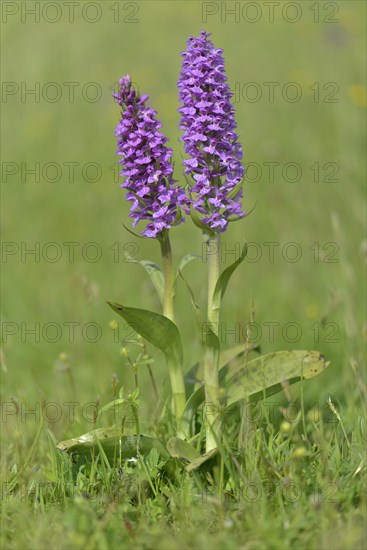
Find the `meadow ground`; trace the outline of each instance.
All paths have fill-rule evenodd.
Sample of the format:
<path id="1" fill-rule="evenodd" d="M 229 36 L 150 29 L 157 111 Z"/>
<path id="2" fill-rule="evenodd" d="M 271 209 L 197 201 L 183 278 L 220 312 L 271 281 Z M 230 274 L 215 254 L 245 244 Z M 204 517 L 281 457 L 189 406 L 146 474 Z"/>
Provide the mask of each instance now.
<path id="1" fill-rule="evenodd" d="M 366 413 L 365 408 L 365 184 L 365 3 L 359 1 L 274 3 L 260 2 L 176 2 L 161 1 L 75 3 L 74 13 L 66 2 L 2 2 L 3 237 L 2 294 L 2 548 L 91 548 L 361 549 L 366 547 L 365 450 Z M 159 246 L 126 233 L 121 222 L 129 224 L 128 209 L 116 179 L 114 129 L 120 112 L 110 97 L 117 79 L 128 72 L 157 111 L 175 153 L 177 179 L 181 178 L 181 151 L 176 83 L 187 36 L 198 34 L 201 28 L 213 33 L 213 42 L 224 49 L 227 73 L 236 104 L 238 129 L 248 165 L 244 204 L 254 212 L 243 221 L 232 225 L 223 238 L 222 263 L 230 264 L 244 239 L 251 243 L 249 255 L 233 277 L 224 303 L 220 337 L 224 348 L 234 346 L 242 339 L 254 309 L 257 341 L 264 352 L 286 349 L 319 349 L 332 364 L 321 376 L 269 398 L 249 421 L 249 429 L 237 459 L 232 488 L 201 491 L 196 477 L 179 473 L 175 483 L 161 478 L 155 454 L 147 463 L 129 464 L 119 473 L 100 464 L 75 477 L 68 459 L 55 452 L 55 442 L 89 431 L 94 425 L 93 411 L 112 399 L 114 384 L 132 390 L 135 378 L 120 351 L 130 332 L 106 304 L 106 300 L 159 310 L 144 270 L 125 259 L 124 252 L 159 262 Z M 185 364 L 188 369 L 201 353 L 183 284 L 177 294 L 177 319 L 185 346 Z M 201 234 L 190 221 L 171 232 L 175 258 L 202 251 Z M 147 372 L 140 370 L 141 421 L 151 418 L 156 404 Z M 199 261 L 185 268 L 199 304 L 204 302 L 205 265 Z M 160 389 L 168 377 L 160 354 L 149 348 L 155 359 L 154 374 Z M 7 483 L 18 474 L 16 486 L 9 492 Z M 98 427 L 109 421 L 96 419 Z"/>

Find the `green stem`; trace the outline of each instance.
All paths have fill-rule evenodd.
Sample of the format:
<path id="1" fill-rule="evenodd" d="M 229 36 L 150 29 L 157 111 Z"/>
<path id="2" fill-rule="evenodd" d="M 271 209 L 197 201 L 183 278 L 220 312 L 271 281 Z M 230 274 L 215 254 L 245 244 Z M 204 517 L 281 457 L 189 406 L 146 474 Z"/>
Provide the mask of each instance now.
<path id="1" fill-rule="evenodd" d="M 217 440 L 220 436 L 219 409 L 220 402 L 219 397 L 219 350 L 212 345 L 207 345 L 204 356 L 204 375 L 205 389 L 206 411 L 206 450 L 207 452 L 217 447 Z M 208 270 L 208 286 L 207 317 L 208 321 L 214 334 L 218 337 L 219 327 L 219 311 L 213 302 L 214 289 L 220 274 L 220 236 L 218 233 L 215 237 L 209 236 L 204 233 L 204 238 L 206 242 Z"/>
<path id="2" fill-rule="evenodd" d="M 164 291 L 163 310 L 163 314 L 173 322 L 175 322 L 174 316 L 173 303 L 173 279 L 172 258 L 172 254 L 168 231 L 164 231 L 160 240 L 161 251 L 162 257 L 162 261 L 164 280 Z"/>
<path id="3" fill-rule="evenodd" d="M 161 248 L 163 273 L 164 279 L 163 314 L 174 323 L 175 321 L 173 303 L 173 294 L 174 276 L 172 264 L 172 254 L 168 231 L 164 230 L 159 240 Z M 173 398 L 177 428 L 177 430 L 185 407 L 186 400 L 185 395 L 185 387 L 182 366 L 179 362 L 172 360 L 168 362 L 168 366 Z"/>

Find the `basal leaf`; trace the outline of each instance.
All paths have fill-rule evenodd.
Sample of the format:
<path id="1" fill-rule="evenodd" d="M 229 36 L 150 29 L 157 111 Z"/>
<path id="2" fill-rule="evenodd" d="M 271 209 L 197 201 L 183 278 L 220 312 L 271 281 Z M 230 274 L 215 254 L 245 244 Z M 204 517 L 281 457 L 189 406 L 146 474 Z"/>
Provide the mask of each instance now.
<path id="1" fill-rule="evenodd" d="M 233 368 L 230 363 L 221 368 L 219 372 L 220 383 L 226 395 L 226 408 L 246 398 L 253 401 L 272 395 L 282 390 L 281 383 L 287 380 L 290 385 L 299 382 L 302 378 L 307 379 L 316 376 L 328 367 L 329 363 L 320 352 L 312 351 L 294 350 L 296 351 L 283 351 L 272 353 L 250 360 L 246 364 Z M 204 402 L 205 396 L 204 386 L 202 385 L 188 399 L 183 415 L 184 426 L 190 426 L 195 413 L 200 405 Z"/>
<path id="2" fill-rule="evenodd" d="M 168 453 L 164 446 L 158 439 L 144 435 L 121 435 L 121 427 L 108 427 L 94 430 L 74 439 L 63 441 L 56 446 L 61 451 L 66 452 L 74 457 L 74 461 L 78 457 L 84 457 L 88 459 L 99 454 L 99 446 L 101 446 L 106 456 L 111 463 L 117 460 L 137 457 L 139 453 L 147 456 L 154 447 L 163 457 L 169 457 Z"/>
<path id="3" fill-rule="evenodd" d="M 282 351 L 268 354 L 251 360 L 234 371 L 226 367 L 220 372 L 221 384 L 226 391 L 227 401 L 227 408 L 245 397 L 250 397 L 255 400 L 261 397 L 275 386 L 286 380 L 293 384 L 301 380 L 311 378 L 321 373 L 329 364 L 321 353 L 316 351 L 309 351 L 296 350 L 292 351 Z"/>
<path id="4" fill-rule="evenodd" d="M 221 368 L 235 359 L 238 359 L 245 354 L 246 348 L 248 353 L 253 351 L 260 354 L 260 349 L 259 344 L 255 343 L 247 343 L 243 342 L 233 347 L 229 348 L 225 350 L 221 350 L 220 357 L 220 366 Z"/>
<path id="5" fill-rule="evenodd" d="M 203 381 L 203 376 L 200 368 L 201 366 L 199 362 L 196 362 L 187 372 L 184 377 L 185 382 L 186 394 L 188 400 L 194 390 L 194 386 Z M 241 356 L 243 356 L 245 351 L 245 343 L 241 343 L 231 348 L 224 350 L 220 350 L 219 364 L 219 368 L 221 368 L 231 361 L 235 359 L 240 360 Z M 251 344 L 249 347 L 249 351 L 258 351 L 259 346 L 256 344 Z"/>

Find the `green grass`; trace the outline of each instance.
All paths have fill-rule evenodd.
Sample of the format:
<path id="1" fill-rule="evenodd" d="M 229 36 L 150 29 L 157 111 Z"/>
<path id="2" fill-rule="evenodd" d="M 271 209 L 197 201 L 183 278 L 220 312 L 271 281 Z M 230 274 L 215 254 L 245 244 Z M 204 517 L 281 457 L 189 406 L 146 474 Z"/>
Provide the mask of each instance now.
<path id="1" fill-rule="evenodd" d="M 138 24 L 114 23 L 106 0 L 101 21 L 91 25 L 77 17 L 75 23 L 22 23 L 16 15 L 3 25 L 2 74 L 3 82 L 26 82 L 29 88 L 36 82 L 80 82 L 73 104 L 64 95 L 56 104 L 12 95 L 2 104 L 3 136 L 3 162 L 34 164 L 55 162 L 64 167 L 59 182 L 36 181 L 29 175 L 23 183 L 18 174 L 3 181 L 3 241 L 30 248 L 55 241 L 64 252 L 58 263 L 14 253 L 3 265 L 2 321 L 19 329 L 13 336 L 2 335 L 2 484 L 18 475 L 18 485 L 9 495 L 4 484 L 2 504 L 2 548 L 139 548 L 348 549 L 365 547 L 365 297 L 363 270 L 365 265 L 364 168 L 365 135 L 362 89 L 364 85 L 365 3 L 356 1 L 338 1 L 338 23 L 313 23 L 310 2 L 301 2 L 304 17 L 293 25 L 278 17 L 270 24 L 264 16 L 257 24 L 222 22 L 218 14 L 202 24 L 202 2 L 139 2 Z M 134 375 L 120 351 L 129 332 L 120 319 L 118 334 L 108 324 L 117 319 L 105 300 L 159 311 L 159 304 L 141 267 L 123 261 L 122 250 L 159 262 L 159 244 L 135 239 L 121 228 L 128 222 L 128 207 L 110 169 L 115 161 L 114 127 L 119 116 L 109 86 L 128 71 L 143 93 L 148 93 L 175 150 L 176 174 L 181 177 L 176 83 L 186 38 L 203 28 L 213 33 L 215 45 L 224 49 L 230 84 L 278 82 L 274 104 L 263 98 L 256 103 L 240 100 L 236 105 L 238 127 L 247 161 L 261 164 L 261 178 L 245 186 L 245 207 L 256 209 L 246 220 L 233 225 L 223 238 L 228 252 L 244 240 L 261 244 L 262 256 L 257 262 L 244 261 L 232 279 L 223 306 L 223 347 L 237 343 L 229 331 L 249 322 L 253 299 L 256 321 L 262 329 L 260 340 L 263 353 L 285 349 L 319 349 L 332 363 L 321 376 L 273 397 L 256 422 L 250 422 L 244 436 L 245 446 L 227 459 L 232 481 L 221 487 L 220 466 L 215 471 L 212 489 L 203 489 L 203 474 L 185 475 L 179 465 L 171 475 L 161 475 L 153 453 L 143 462 L 124 464 L 120 472 L 99 461 L 78 473 L 67 458 L 55 452 L 55 442 L 92 430 L 94 404 L 105 405 L 114 396 L 114 375 L 127 392 L 134 388 Z M 177 298 L 177 321 L 182 334 L 187 370 L 201 353 L 184 285 L 180 285 Z M 201 253 L 201 233 L 189 222 L 172 232 L 172 245 L 176 260 L 188 252 Z M 156 404 L 146 368 L 139 369 L 142 426 L 152 417 Z M 192 262 L 185 270 L 199 304 L 205 303 L 205 264 Z M 75 181 L 70 183 L 64 163 L 98 163 L 103 169 L 99 182 L 87 182 L 77 166 Z M 337 103 L 314 102 L 312 84 L 319 81 L 321 97 L 325 99 L 324 83 L 338 83 Z M 300 102 L 286 102 L 277 92 L 290 80 L 300 83 L 303 93 Z M 169 380 L 162 357 L 150 347 L 158 390 Z M 91 104 L 77 92 L 88 82 L 98 82 L 103 92 L 101 100 Z M 296 263 L 285 261 L 281 253 L 289 242 L 299 243 L 303 257 Z M 293 183 L 283 179 L 281 168 L 292 161 L 302 168 L 300 180 Z M 103 254 L 98 262 L 89 262 L 81 252 L 85 243 L 96 242 Z M 81 329 L 88 323 L 98 323 L 102 332 L 97 342 L 88 342 Z M 288 403 L 302 404 L 301 413 L 290 427 L 281 423 L 289 417 Z M 53 333 L 41 336 L 48 322 L 62 327 L 61 339 L 51 343 Z M 284 330 L 286 323 L 298 323 L 301 333 L 296 343 Z M 325 163 L 337 164 L 336 182 L 326 182 Z M 278 242 L 273 263 L 266 254 L 265 242 Z M 275 181 L 270 183 L 264 162 L 276 162 Z M 69 261 L 65 242 L 78 242 L 74 261 Z M 328 262 L 326 244 L 336 243 L 335 263 Z M 41 338 L 23 333 L 39 323 Z M 321 165 L 320 180 L 317 184 L 310 166 Z M 74 341 L 70 342 L 67 323 L 76 323 Z M 119 243 L 121 255 L 117 263 L 114 258 L 115 243 Z M 276 323 L 274 337 L 269 339 L 268 323 Z M 315 261 L 315 242 L 320 243 L 320 261 Z M 40 430 L 43 405 L 49 414 Z M 224 252 L 223 266 L 235 259 Z M 315 407 L 320 410 L 320 419 L 308 412 Z M 70 416 L 71 402 L 76 402 L 74 419 Z M 340 417 L 329 408 L 329 396 Z M 97 427 L 109 423 L 102 418 Z"/>

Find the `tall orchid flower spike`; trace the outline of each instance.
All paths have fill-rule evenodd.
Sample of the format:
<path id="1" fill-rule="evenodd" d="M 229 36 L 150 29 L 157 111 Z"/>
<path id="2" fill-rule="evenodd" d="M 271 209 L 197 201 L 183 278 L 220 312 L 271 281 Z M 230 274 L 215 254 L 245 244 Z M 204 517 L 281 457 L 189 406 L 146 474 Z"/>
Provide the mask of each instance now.
<path id="1" fill-rule="evenodd" d="M 174 293 L 174 277 L 169 232 L 170 228 L 183 220 L 181 207 L 188 212 L 188 200 L 183 189 L 175 184 L 173 177 L 172 150 L 165 145 L 168 140 L 160 131 L 161 123 L 155 118 L 157 112 L 146 105 L 149 95 L 141 95 L 133 88 L 130 76 L 126 74 L 119 82 L 119 92 L 113 95 L 122 109 L 121 119 L 115 131 L 118 148 L 117 153 L 120 157 L 119 164 L 123 165 L 120 175 L 125 178 L 122 188 L 127 189 L 126 199 L 132 203 L 130 214 L 134 227 L 141 221 L 148 221 L 142 233 L 145 237 L 158 239 L 161 249 L 163 273 L 153 262 L 138 262 L 145 266 L 149 265 L 148 272 L 152 278 L 157 275 L 156 283 L 160 288 L 162 296 L 163 315 L 174 323 L 173 297 Z M 185 405 L 185 390 L 181 354 L 177 352 L 169 357 L 168 364 L 176 417 L 178 423 Z M 116 308 L 121 315 L 128 315 L 126 308 Z M 139 312 L 142 315 L 151 322 L 150 312 Z M 169 329 L 175 333 L 177 327 L 168 325 Z M 163 320 L 159 322 L 164 326 Z"/>
<path id="2" fill-rule="evenodd" d="M 126 75 L 119 80 L 119 92 L 113 95 L 122 109 L 121 119 L 115 130 L 118 148 L 117 153 L 120 158 L 118 162 L 122 167 L 120 175 L 126 179 L 121 186 L 127 190 L 126 199 L 131 202 L 130 216 L 133 220 L 133 228 L 137 225 L 139 221 L 148 221 L 142 234 L 147 237 L 155 238 L 182 220 L 180 209 L 181 205 L 187 209 L 187 200 L 183 189 L 175 184 L 173 177 L 173 167 L 171 163 L 172 150 L 164 144 L 169 140 L 159 131 L 161 124 L 156 118 L 157 112 L 146 105 L 149 95 L 141 95 L 133 88 L 130 76 Z"/>
<path id="3" fill-rule="evenodd" d="M 186 51 L 182 52 L 183 61 L 178 84 L 179 91 L 181 122 L 180 126 L 183 131 L 182 139 L 185 151 L 189 158 L 184 160 L 185 172 L 194 179 L 190 192 L 192 220 L 202 229 L 207 252 L 208 280 L 207 319 L 211 328 L 211 334 L 204 347 L 204 371 L 206 411 L 206 450 L 210 451 L 216 447 L 220 434 L 220 426 L 219 411 L 220 407 L 218 374 L 220 345 L 218 336 L 220 307 L 217 290 L 220 274 L 220 234 L 226 230 L 229 221 L 239 219 L 245 215 L 241 208 L 242 188 L 242 180 L 245 170 L 241 161 L 243 154 L 235 131 L 236 125 L 230 91 L 224 69 L 224 61 L 221 49 L 216 49 L 205 31 L 201 31 L 200 37 L 189 37 Z M 201 213 L 201 219 L 194 211 Z"/>
<path id="4" fill-rule="evenodd" d="M 241 160 L 243 156 L 242 149 L 238 141 L 234 111 L 231 101 L 232 94 L 227 83 L 224 67 L 223 50 L 215 48 L 206 31 L 201 31 L 199 38 L 189 37 L 186 51 L 182 52 L 183 62 L 178 84 L 180 101 L 183 105 L 179 109 L 181 116 L 180 127 L 183 131 L 182 139 L 185 151 L 190 158 L 184 161 L 185 171 L 194 181 L 191 191 L 193 208 L 205 216 L 200 220 L 212 230 L 221 232 L 225 231 L 231 216 L 240 217 L 244 216 L 241 206 L 242 191 L 240 186 L 245 170 Z"/>

